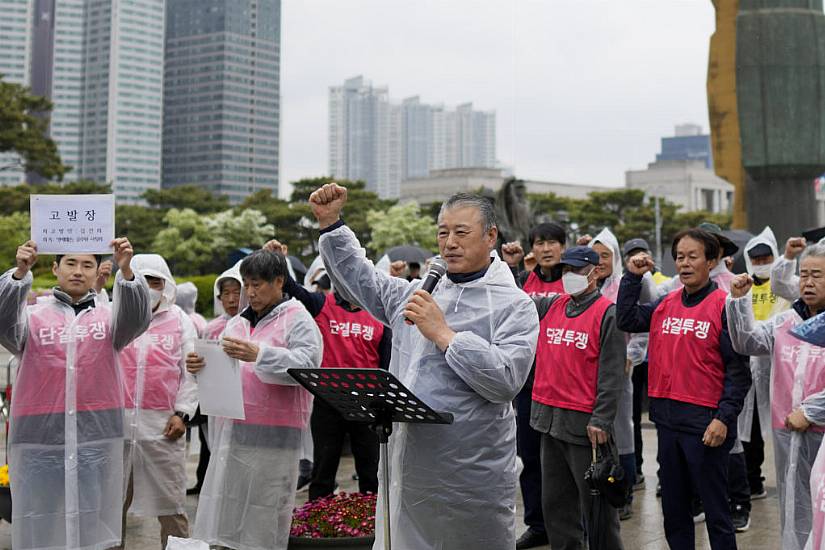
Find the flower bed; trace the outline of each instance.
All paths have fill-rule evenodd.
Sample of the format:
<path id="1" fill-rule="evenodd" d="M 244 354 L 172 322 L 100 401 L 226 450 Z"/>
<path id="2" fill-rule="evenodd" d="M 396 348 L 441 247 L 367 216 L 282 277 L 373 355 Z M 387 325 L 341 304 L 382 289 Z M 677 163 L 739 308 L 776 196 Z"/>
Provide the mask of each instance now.
<path id="1" fill-rule="evenodd" d="M 340 493 L 309 502 L 294 511 L 290 537 L 289 549 L 325 547 L 326 548 L 371 548 L 374 537 L 376 496 L 372 494 L 350 493 Z"/>

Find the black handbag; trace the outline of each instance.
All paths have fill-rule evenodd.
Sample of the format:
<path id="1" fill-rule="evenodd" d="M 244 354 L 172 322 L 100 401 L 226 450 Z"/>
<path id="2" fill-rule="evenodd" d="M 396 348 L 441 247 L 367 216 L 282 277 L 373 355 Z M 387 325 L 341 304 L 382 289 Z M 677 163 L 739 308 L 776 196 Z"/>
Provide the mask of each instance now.
<path id="1" fill-rule="evenodd" d="M 611 439 L 605 444 L 599 444 L 593 451 L 593 460 L 585 475 L 585 479 L 593 489 L 598 491 L 613 508 L 620 508 L 625 504 L 627 495 L 627 480 L 623 468 L 618 464 Z"/>

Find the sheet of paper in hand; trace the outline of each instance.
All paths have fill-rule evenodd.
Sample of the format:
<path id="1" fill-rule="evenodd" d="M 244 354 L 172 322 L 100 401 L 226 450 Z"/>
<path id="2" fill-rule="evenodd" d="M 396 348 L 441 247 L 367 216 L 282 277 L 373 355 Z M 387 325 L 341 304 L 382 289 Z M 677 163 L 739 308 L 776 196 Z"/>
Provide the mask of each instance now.
<path id="1" fill-rule="evenodd" d="M 241 420 L 245 419 L 241 372 L 238 360 L 230 358 L 222 349 L 220 341 L 214 340 L 196 340 L 195 345 L 195 352 L 206 359 L 206 366 L 198 375 L 198 382 L 199 402 L 202 414 L 209 416 L 217 416 Z"/>
<path id="2" fill-rule="evenodd" d="M 38 254 L 57 254 L 80 253 L 107 254 L 111 252 L 110 243 L 115 237 L 115 211 L 114 194 L 78 194 L 76 195 L 31 195 L 30 200 L 31 226 L 31 239 L 38 243 Z"/>
<path id="3" fill-rule="evenodd" d="M 821 313 L 792 328 L 790 333 L 797 338 L 811 344 L 825 348 L 825 313 Z"/>

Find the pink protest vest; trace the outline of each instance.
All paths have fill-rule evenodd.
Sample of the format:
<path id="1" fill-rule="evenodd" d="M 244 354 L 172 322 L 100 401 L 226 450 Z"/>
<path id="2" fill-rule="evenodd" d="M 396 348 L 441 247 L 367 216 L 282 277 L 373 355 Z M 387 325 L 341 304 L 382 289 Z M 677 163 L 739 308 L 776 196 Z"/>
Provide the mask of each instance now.
<path id="1" fill-rule="evenodd" d="M 148 330 L 119 353 L 119 362 L 123 375 L 125 408 L 137 408 L 148 410 L 173 411 L 182 376 L 180 365 L 182 358 L 182 326 L 178 310 L 170 309 L 154 315 Z M 138 372 L 143 369 L 142 391 L 138 394 Z"/>
<path id="2" fill-rule="evenodd" d="M 97 411 L 123 408 L 121 381 L 115 363 L 115 356 L 111 336 L 111 309 L 104 304 L 82 311 L 77 317 L 71 310 L 59 305 L 52 299 L 29 307 L 27 338 L 16 383 L 14 389 L 13 416 L 22 416 L 64 413 L 67 405 L 66 392 L 67 378 L 75 386 L 76 411 Z"/>
<path id="3" fill-rule="evenodd" d="M 522 288 L 529 296 L 547 296 L 551 294 L 564 294 L 564 289 L 561 279 L 551 282 L 543 282 L 533 270 L 529 275 Z"/>
<path id="4" fill-rule="evenodd" d="M 554 301 L 541 322 L 536 357 L 536 368 L 532 399 L 545 405 L 584 412 L 592 413 L 596 397 L 600 349 L 600 329 L 606 311 L 612 304 L 605 298 L 600 296 L 585 312 L 573 318 L 567 318 L 565 307 L 572 297 L 565 295 Z"/>
<path id="5" fill-rule="evenodd" d="M 670 292 L 658 305 L 651 318 L 649 342 L 649 396 L 659 398 L 666 398 L 707 407 L 717 408 L 723 389 L 725 366 L 721 356 L 720 339 L 722 328 L 721 316 L 725 306 L 726 292 L 717 288 L 694 307 L 687 307 L 682 304 L 682 291 Z"/>
<path id="6" fill-rule="evenodd" d="M 255 363 L 241 362 L 241 370 L 245 416 L 245 421 L 235 420 L 240 424 L 292 427 L 302 429 L 306 428 L 311 410 L 312 398 L 311 394 L 298 385 L 292 386 L 264 383 L 254 371 Z M 241 316 L 234 317 L 227 324 L 225 335 L 243 340 L 256 342 L 267 346 L 286 348 L 288 334 L 292 328 L 294 316 L 304 308 L 301 304 L 294 302 L 279 306 L 278 313 L 257 325 L 253 331 L 250 326 L 249 321 Z"/>
<path id="7" fill-rule="evenodd" d="M 825 348 L 808 344 L 792 336 L 789 331 L 796 325 L 801 322 L 796 315 L 789 313 L 775 330 L 771 400 L 772 429 L 785 429 L 785 418 L 809 396 L 825 390 Z M 825 427 L 811 425 L 810 431 L 825 432 Z M 807 360 L 804 365 L 798 365 L 801 355 L 807 355 Z"/>
<path id="8" fill-rule="evenodd" d="M 207 326 L 207 322 L 203 316 L 196 312 L 192 313 L 188 315 L 194 326 L 196 330 L 198 337 L 203 337 L 205 330 Z"/>
<path id="9" fill-rule="evenodd" d="M 331 293 L 326 296 L 326 301 L 322 309 L 315 319 L 322 335 L 324 347 L 322 368 L 377 368 L 379 361 L 378 347 L 384 331 L 384 326 L 373 318 L 370 314 L 363 310 L 352 312 L 336 304 L 335 296 Z"/>
<path id="10" fill-rule="evenodd" d="M 224 314 L 210 321 L 207 325 L 204 331 L 203 338 L 210 340 L 214 340 L 219 339 L 224 330 L 230 317 Z"/>

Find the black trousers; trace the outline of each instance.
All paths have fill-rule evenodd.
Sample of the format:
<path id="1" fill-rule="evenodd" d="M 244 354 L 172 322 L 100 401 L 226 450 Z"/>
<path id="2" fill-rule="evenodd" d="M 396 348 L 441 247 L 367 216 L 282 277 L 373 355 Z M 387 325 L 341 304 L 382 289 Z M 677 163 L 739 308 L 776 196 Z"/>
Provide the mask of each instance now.
<path id="1" fill-rule="evenodd" d="M 765 443 L 761 433 L 761 427 L 756 402 L 754 402 L 754 410 L 750 442 L 742 442 L 744 449 L 744 453 L 747 470 L 747 475 L 749 487 L 751 494 L 760 493 L 764 488 L 764 479 L 761 472 L 761 467 L 765 459 Z"/>
<path id="2" fill-rule="evenodd" d="M 720 447 L 706 447 L 702 441 L 702 435 L 676 431 L 657 425 L 658 445 L 658 458 L 662 491 L 662 504 L 666 539 L 671 550 L 695 550 L 695 527 L 691 511 L 691 503 L 695 488 L 704 506 L 708 535 L 712 550 L 727 550 L 736 549 L 735 531 L 732 523 L 728 498 L 728 469 L 730 454 L 735 439 L 729 437 Z"/>
<path id="3" fill-rule="evenodd" d="M 637 474 L 642 474 L 643 454 L 643 445 L 641 420 L 644 401 L 647 394 L 648 372 L 648 363 L 646 361 L 634 367 L 632 375 L 633 393 L 633 405 L 632 409 L 634 438 L 634 445 L 636 460 L 636 470 Z"/>
<path id="4" fill-rule="evenodd" d="M 517 426 L 517 451 L 523 463 L 523 468 L 519 479 L 524 505 L 524 522 L 531 530 L 542 533 L 546 531 L 542 509 L 542 494 L 541 449 L 541 434 L 533 429 L 530 425 L 530 414 L 532 403 L 532 385 L 526 385 L 516 397 L 515 401 Z"/>
<path id="5" fill-rule="evenodd" d="M 356 472 L 359 478 L 359 492 L 377 493 L 378 485 L 379 445 L 377 436 L 370 428 L 368 424 L 347 421 L 334 409 L 322 401 L 315 399 L 310 422 L 314 447 L 312 480 L 309 487 L 309 496 L 310 500 L 330 495 L 334 492 L 336 475 L 344 442 L 345 435 L 349 434 Z"/>

